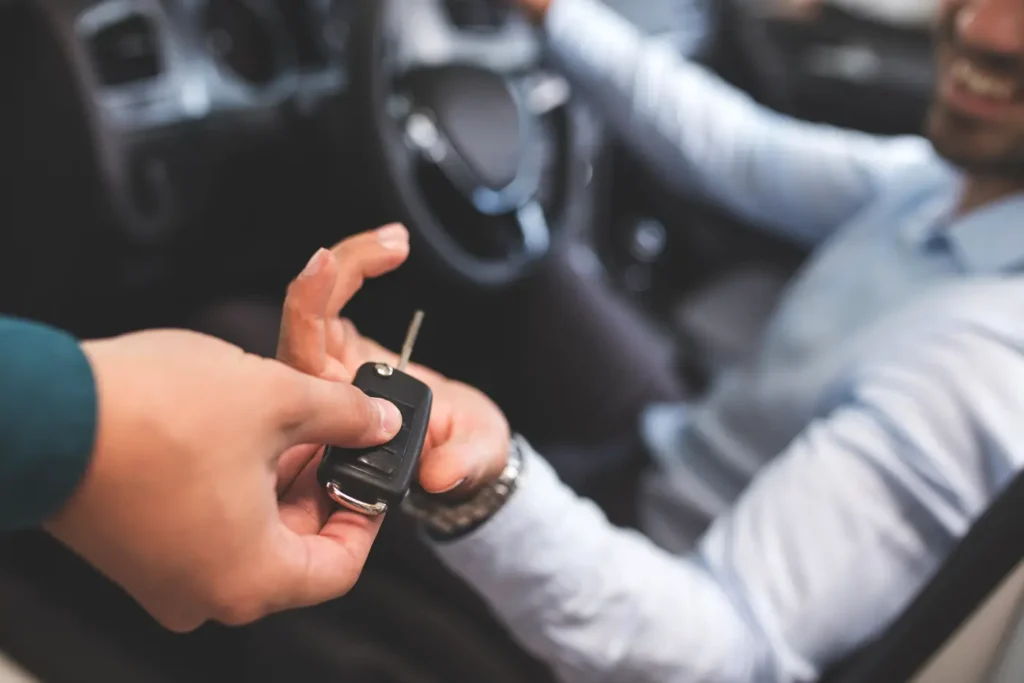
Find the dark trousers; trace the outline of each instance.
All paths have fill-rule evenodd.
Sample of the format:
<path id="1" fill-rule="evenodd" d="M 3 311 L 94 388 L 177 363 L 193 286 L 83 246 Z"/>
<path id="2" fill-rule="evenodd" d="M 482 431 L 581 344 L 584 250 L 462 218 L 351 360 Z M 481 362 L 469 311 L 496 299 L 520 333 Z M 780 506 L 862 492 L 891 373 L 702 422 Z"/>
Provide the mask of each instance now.
<path id="1" fill-rule="evenodd" d="M 358 585 L 348 596 L 319 607 L 277 615 L 248 627 L 229 629 L 211 624 L 183 637 L 163 631 L 129 597 L 43 533 L 22 533 L 0 539 L 0 647 L 48 683 L 100 680 L 110 683 L 217 682 L 289 683 L 294 680 L 336 680 L 348 683 L 478 683 L 543 683 L 554 680 L 546 668 L 518 646 L 480 598 L 438 561 L 407 517 L 393 514 L 386 521 Z M 619 523 L 630 523 L 635 476 L 639 466 L 628 471 L 608 472 L 588 483 L 581 492 L 598 499 Z"/>

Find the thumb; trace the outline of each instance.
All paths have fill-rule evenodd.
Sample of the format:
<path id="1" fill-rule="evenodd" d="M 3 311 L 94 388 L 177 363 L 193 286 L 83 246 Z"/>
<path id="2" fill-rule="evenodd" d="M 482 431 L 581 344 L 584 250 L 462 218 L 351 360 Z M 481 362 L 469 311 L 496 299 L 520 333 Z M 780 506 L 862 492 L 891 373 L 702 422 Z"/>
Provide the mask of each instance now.
<path id="1" fill-rule="evenodd" d="M 505 467 L 509 446 L 507 440 L 469 437 L 450 441 L 424 453 L 420 468 L 420 485 L 428 493 L 439 494 L 474 490 L 484 483 L 497 479 Z"/>
<path id="2" fill-rule="evenodd" d="M 351 384 L 334 382 L 303 374 L 279 363 L 274 363 L 282 372 L 288 374 L 290 390 L 277 393 L 277 399 L 282 401 L 284 420 L 283 430 L 288 447 L 301 444 L 320 443 L 356 448 L 374 446 L 387 442 L 397 434 L 402 424 L 401 414 L 396 406 L 387 400 L 371 397 Z"/>

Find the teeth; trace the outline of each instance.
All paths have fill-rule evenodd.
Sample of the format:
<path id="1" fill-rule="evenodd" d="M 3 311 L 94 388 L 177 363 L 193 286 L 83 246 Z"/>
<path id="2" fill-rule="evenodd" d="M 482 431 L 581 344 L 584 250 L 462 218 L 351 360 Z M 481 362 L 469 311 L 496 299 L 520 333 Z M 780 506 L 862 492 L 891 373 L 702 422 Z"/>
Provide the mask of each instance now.
<path id="1" fill-rule="evenodd" d="M 958 83 L 975 94 L 995 99 L 1009 100 L 1015 95 L 1016 91 L 1015 83 L 1008 79 L 984 73 L 966 60 L 960 59 L 955 62 L 952 69 L 952 74 Z"/>

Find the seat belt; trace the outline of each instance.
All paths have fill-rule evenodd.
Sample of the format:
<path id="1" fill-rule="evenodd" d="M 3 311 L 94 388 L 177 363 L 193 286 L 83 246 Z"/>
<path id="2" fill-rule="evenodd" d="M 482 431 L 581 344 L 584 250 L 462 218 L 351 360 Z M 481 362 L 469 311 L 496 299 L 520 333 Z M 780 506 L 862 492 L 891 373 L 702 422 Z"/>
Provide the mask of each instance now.
<path id="1" fill-rule="evenodd" d="M 846 659 L 820 679 L 819 683 L 902 683 L 911 680 L 949 640 L 959 627 L 970 619 L 977 609 L 1018 566 L 1024 557 L 1024 473 L 1020 473 L 1004 490 L 969 530 L 932 579 L 921 591 L 908 608 L 880 637 Z"/>

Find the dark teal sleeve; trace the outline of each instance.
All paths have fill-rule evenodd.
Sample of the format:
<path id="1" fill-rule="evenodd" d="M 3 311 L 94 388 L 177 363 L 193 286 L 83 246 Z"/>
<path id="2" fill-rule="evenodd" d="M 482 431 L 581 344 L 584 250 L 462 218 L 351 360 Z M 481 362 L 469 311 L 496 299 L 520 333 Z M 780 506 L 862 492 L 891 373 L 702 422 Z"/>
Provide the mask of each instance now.
<path id="1" fill-rule="evenodd" d="M 15 529 L 37 525 L 56 512 L 71 495 L 88 467 L 96 431 L 97 397 L 91 366 L 74 338 L 63 332 L 44 325 L 0 316 L 0 529 Z"/>

